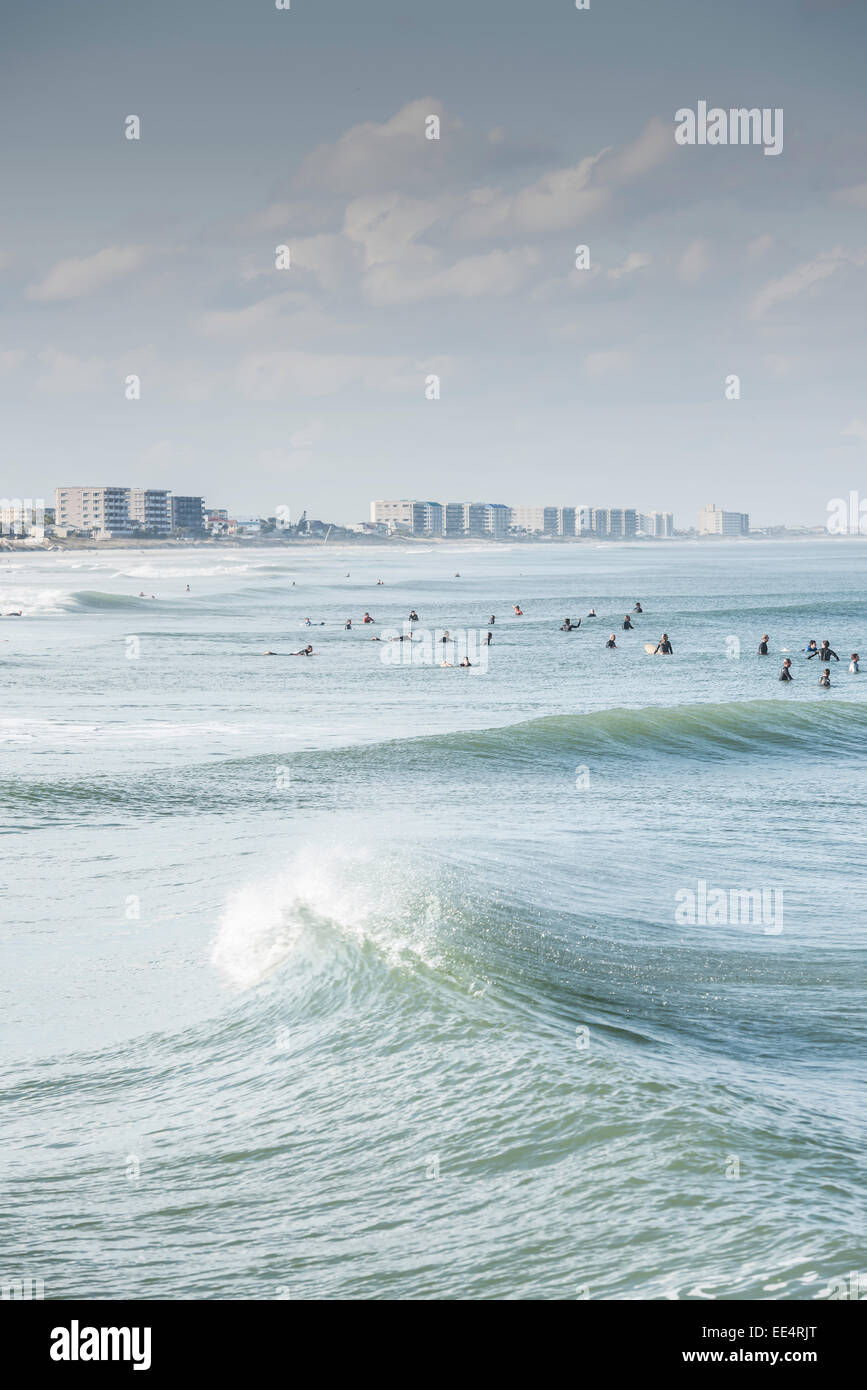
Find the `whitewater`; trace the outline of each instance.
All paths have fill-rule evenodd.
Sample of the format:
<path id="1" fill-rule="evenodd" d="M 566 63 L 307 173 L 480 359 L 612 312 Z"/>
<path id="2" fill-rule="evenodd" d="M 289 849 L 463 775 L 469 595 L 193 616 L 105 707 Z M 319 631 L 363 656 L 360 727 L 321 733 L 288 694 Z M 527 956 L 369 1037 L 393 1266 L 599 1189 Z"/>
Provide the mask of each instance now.
<path id="1" fill-rule="evenodd" d="M 864 543 L 808 540 L 788 543 L 318 547 L 2 554 L 0 572 L 0 618 L 2 875 L 1 1273 L 44 1279 L 47 1298 L 818 1299 L 865 1261 L 864 1018 L 867 677 L 847 673 L 849 652 L 867 650 Z M 415 608 L 425 629 L 493 631 L 486 671 L 384 661 L 373 634 L 400 627 Z M 786 902 L 778 934 L 743 919 L 686 921 L 676 906 L 702 885 Z M 801 648 L 827 637 L 841 658 L 825 691 Z M 265 659 L 312 642 L 312 660 Z M 791 687 L 776 680 L 784 653 L 795 663 Z M 666 630 L 674 657 L 645 654 Z M 634 633 L 620 629 L 638 599 Z"/>

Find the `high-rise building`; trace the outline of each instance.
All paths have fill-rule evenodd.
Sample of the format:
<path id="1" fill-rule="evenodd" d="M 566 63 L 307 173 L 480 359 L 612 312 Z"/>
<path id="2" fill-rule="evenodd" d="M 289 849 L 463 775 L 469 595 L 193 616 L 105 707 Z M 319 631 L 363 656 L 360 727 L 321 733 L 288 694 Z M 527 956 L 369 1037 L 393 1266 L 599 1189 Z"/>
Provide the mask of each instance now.
<path id="1" fill-rule="evenodd" d="M 134 488 L 129 490 L 129 520 L 143 530 L 167 534 L 172 528 L 170 497 L 169 491 L 160 490 Z"/>
<path id="2" fill-rule="evenodd" d="M 544 524 L 545 508 L 537 506 L 519 506 L 510 508 L 510 528 L 517 531 L 533 534 L 544 532 Z"/>
<path id="3" fill-rule="evenodd" d="M 174 496 L 170 497 L 171 529 L 176 530 L 180 529 L 198 531 L 203 529 L 204 505 L 204 499 L 199 496 Z"/>
<path id="4" fill-rule="evenodd" d="M 672 537 L 674 533 L 674 515 L 670 512 L 655 511 L 648 514 L 639 513 L 637 518 L 638 524 L 638 534 L 658 538 Z"/>
<path id="5" fill-rule="evenodd" d="M 698 522 L 699 535 L 743 536 L 749 534 L 749 514 L 737 512 L 728 512 L 718 508 L 713 504 L 707 504 L 699 513 Z"/>
<path id="6" fill-rule="evenodd" d="M 413 502 L 412 507 L 412 528 L 413 534 L 441 537 L 444 533 L 444 509 L 441 503 L 429 502 Z"/>
<path id="7" fill-rule="evenodd" d="M 56 523 L 58 527 L 87 531 L 95 531 L 101 534 L 130 534 L 130 490 L 123 487 L 69 487 L 56 489 Z"/>
<path id="8" fill-rule="evenodd" d="M 398 500 L 378 500 L 370 503 L 370 519 L 373 524 L 386 524 L 390 529 L 399 528 L 413 529 L 413 510 L 415 503 L 409 499 Z"/>

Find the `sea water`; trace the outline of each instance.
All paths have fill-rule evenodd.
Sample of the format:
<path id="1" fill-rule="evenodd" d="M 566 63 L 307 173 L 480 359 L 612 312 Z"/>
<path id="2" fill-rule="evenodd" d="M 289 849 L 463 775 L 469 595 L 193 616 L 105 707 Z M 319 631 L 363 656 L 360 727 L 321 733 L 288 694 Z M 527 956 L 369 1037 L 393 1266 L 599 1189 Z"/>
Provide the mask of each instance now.
<path id="1" fill-rule="evenodd" d="M 415 545 L 4 553 L 0 568 L 0 621 L 3 873 L 0 1277 L 44 1279 L 47 1298 L 818 1299 L 865 1262 L 864 973 L 865 685 L 847 670 L 850 651 L 867 652 L 864 544 L 842 540 L 598 545 Z M 485 667 L 386 661 L 372 635 L 401 627 L 413 607 L 426 631 L 494 632 Z M 839 652 L 828 691 L 801 650 L 812 636 Z M 778 917 L 710 911 L 711 895 L 780 905 Z M 793 656 L 794 683 L 777 681 L 784 650 Z M 666 630 L 673 658 L 645 654 Z M 311 643 L 315 656 L 266 658 Z M 577 634 L 558 631 L 564 617 L 584 619 Z M 634 633 L 619 627 L 638 599 Z M 755 655 L 766 631 L 772 655 Z"/>

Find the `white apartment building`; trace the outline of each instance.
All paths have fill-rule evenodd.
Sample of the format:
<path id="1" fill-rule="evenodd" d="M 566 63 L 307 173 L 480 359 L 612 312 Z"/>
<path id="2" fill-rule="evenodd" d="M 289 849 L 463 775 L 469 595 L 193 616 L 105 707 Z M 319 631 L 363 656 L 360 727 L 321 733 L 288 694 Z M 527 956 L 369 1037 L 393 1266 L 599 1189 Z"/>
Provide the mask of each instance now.
<path id="1" fill-rule="evenodd" d="M 370 521 L 375 524 L 384 524 L 390 527 L 397 526 L 412 528 L 414 501 L 409 499 L 399 500 L 378 500 L 370 503 Z"/>
<path id="2" fill-rule="evenodd" d="M 749 534 L 749 514 L 737 512 L 728 512 L 718 508 L 713 504 L 707 504 L 698 514 L 698 529 L 700 535 L 740 536 Z"/>

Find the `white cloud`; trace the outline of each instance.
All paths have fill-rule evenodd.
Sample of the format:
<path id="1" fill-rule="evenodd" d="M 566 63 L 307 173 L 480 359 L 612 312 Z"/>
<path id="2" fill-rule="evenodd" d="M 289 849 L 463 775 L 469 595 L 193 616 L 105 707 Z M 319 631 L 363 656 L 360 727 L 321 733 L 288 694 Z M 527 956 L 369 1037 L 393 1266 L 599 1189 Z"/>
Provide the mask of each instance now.
<path id="1" fill-rule="evenodd" d="M 832 196 L 833 201 L 840 203 L 862 208 L 867 208 L 867 182 L 836 190 Z"/>
<path id="2" fill-rule="evenodd" d="M 681 279 L 686 283 L 696 283 L 702 276 L 708 268 L 710 263 L 706 245 L 702 240 L 694 240 L 689 246 L 679 261 L 678 270 Z"/>
<path id="3" fill-rule="evenodd" d="M 408 391 L 416 388 L 422 396 L 424 378 L 427 373 L 447 370 L 443 362 L 415 363 L 407 357 L 363 354 L 319 354 L 299 351 L 248 354 L 240 361 L 235 378 L 236 387 L 248 398 L 261 401 L 281 399 L 290 394 L 322 396 L 353 388 L 375 391 Z"/>
<path id="4" fill-rule="evenodd" d="M 855 438 L 867 444 L 867 423 L 855 417 L 841 432 L 842 436 Z"/>
<path id="5" fill-rule="evenodd" d="M 750 257 L 756 259 L 762 256 L 770 249 L 773 244 L 773 237 L 769 234 L 762 234 L 751 241 L 748 246 L 748 253 Z"/>
<path id="6" fill-rule="evenodd" d="M 499 250 L 461 259 L 449 266 L 440 266 L 438 254 L 429 248 L 415 248 L 416 256 L 406 256 L 402 262 L 373 268 L 364 278 L 364 293 L 371 303 L 382 305 L 417 302 L 424 299 L 450 296 L 464 299 L 509 294 L 524 284 L 539 260 L 538 252 L 534 248 L 526 247 L 507 251 Z"/>
<path id="7" fill-rule="evenodd" d="M 608 278 L 616 280 L 639 269 L 644 268 L 652 263 L 652 257 L 650 253 L 632 252 L 626 258 L 622 265 L 607 272 Z"/>
<path id="8" fill-rule="evenodd" d="M 584 359 L 585 368 L 590 375 L 598 377 L 625 368 L 631 361 L 628 351 L 617 349 L 599 351 L 586 355 Z"/>
<path id="9" fill-rule="evenodd" d="M 299 187 L 317 187 L 332 192 L 352 195 L 359 192 L 400 187 L 406 183 L 424 181 L 432 165 L 440 167 L 443 161 L 442 146 L 444 137 L 459 128 L 459 122 L 447 119 L 442 103 L 433 98 L 423 98 L 408 103 L 384 123 L 365 122 L 349 129 L 334 144 L 318 146 L 303 162 L 297 180 Z M 432 114 L 440 119 L 440 141 L 425 138 L 425 121 Z"/>
<path id="10" fill-rule="evenodd" d="M 55 265 L 41 283 L 30 286 L 27 291 L 28 299 L 44 302 L 75 299 L 91 293 L 118 279 L 139 269 L 153 252 L 150 247 L 133 245 L 124 247 L 108 247 L 87 258 L 70 258 Z"/>
<path id="11" fill-rule="evenodd" d="M 769 282 L 754 299 L 751 308 L 752 317 L 759 318 L 775 305 L 796 297 L 837 272 L 845 264 L 862 265 L 867 261 L 867 251 L 848 252 L 843 248 L 837 247 L 830 251 L 820 253 L 816 258 L 803 264 L 787 274 Z"/>

